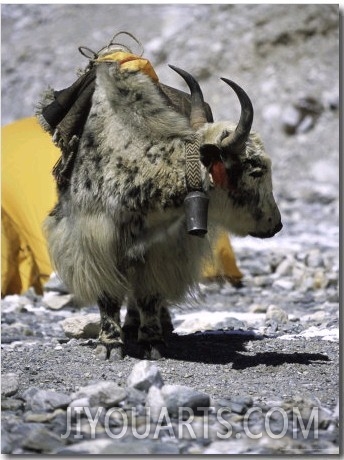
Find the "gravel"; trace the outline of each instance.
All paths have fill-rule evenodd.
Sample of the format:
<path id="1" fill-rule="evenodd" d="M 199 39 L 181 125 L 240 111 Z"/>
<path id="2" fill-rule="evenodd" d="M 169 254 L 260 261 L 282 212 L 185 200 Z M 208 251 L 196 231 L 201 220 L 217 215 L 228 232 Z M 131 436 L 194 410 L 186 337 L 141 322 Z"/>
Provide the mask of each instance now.
<path id="1" fill-rule="evenodd" d="M 80 311 L 64 287 L 53 276 L 43 297 L 33 292 L 2 298 L 2 454 L 149 454 L 276 454 L 337 454 L 339 449 L 339 177 L 338 8 L 334 5 L 26 5 L 2 5 L 2 122 L 7 123 L 24 116 L 31 116 L 40 93 L 49 85 L 59 90 L 75 81 L 76 69 L 87 64 L 76 48 L 82 45 L 98 50 L 119 30 L 130 30 L 143 42 L 145 52 L 163 82 L 184 89 L 166 64 L 171 63 L 188 70 L 198 78 L 216 119 L 237 119 L 237 101 L 217 77 L 225 76 L 239 82 L 252 98 L 255 109 L 254 129 L 261 133 L 273 163 L 274 192 L 281 211 L 284 229 L 270 240 L 232 238 L 240 270 L 244 273 L 243 287 L 237 289 L 229 284 L 201 283 L 197 299 L 170 308 L 176 332 L 170 339 L 167 356 L 156 362 L 141 361 L 129 356 L 119 361 L 114 355 L 107 360 L 96 339 L 99 323 L 98 308 L 92 305 Z"/>

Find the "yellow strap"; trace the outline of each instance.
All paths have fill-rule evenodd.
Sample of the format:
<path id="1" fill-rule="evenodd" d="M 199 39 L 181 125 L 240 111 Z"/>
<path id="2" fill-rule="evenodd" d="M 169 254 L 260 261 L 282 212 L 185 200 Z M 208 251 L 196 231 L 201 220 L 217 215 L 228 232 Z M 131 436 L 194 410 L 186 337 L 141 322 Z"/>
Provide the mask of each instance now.
<path id="1" fill-rule="evenodd" d="M 125 52 L 119 51 L 117 52 L 103 55 L 97 58 L 94 62 L 109 62 L 118 61 L 122 69 L 136 71 L 141 71 L 145 73 L 149 76 L 155 81 L 159 81 L 158 77 L 149 61 L 136 55 Z"/>

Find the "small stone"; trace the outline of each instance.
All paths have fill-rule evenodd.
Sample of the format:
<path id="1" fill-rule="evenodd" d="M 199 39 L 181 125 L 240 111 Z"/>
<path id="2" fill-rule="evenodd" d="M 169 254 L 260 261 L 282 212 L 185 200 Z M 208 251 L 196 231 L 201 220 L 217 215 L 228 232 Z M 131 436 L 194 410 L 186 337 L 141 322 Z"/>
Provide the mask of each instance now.
<path id="1" fill-rule="evenodd" d="M 57 416 L 61 414 L 66 414 L 64 413 L 66 412 L 61 409 L 56 409 L 53 413 L 49 412 L 37 413 L 27 412 L 24 417 L 24 421 L 27 422 L 33 422 L 42 423 L 49 422 L 55 418 Z"/>
<path id="2" fill-rule="evenodd" d="M 235 402 L 237 401 L 231 401 L 231 408 L 234 413 L 242 415 L 243 414 L 247 411 L 247 407 L 245 403 Z"/>
<path id="3" fill-rule="evenodd" d="M 111 445 L 113 441 L 106 439 L 98 439 L 92 440 L 82 441 L 75 444 L 58 449 L 53 451 L 54 454 L 67 456 L 76 455 L 74 456 L 89 455 L 98 455 L 102 453 L 104 449 Z"/>
<path id="4" fill-rule="evenodd" d="M 163 386 L 163 380 L 159 370 L 157 366 L 149 361 L 144 360 L 134 365 L 134 366 L 127 380 L 128 387 L 133 387 L 139 390 L 148 391 L 151 386 L 154 385 L 160 388 Z"/>
<path id="5" fill-rule="evenodd" d="M 275 273 L 282 277 L 283 276 L 290 276 L 292 273 L 293 264 L 295 264 L 295 262 L 293 258 L 291 257 L 287 257 L 280 263 L 276 269 Z"/>
<path id="6" fill-rule="evenodd" d="M 295 286 L 295 282 L 291 280 L 280 279 L 276 279 L 278 280 L 274 281 L 273 286 L 287 291 L 292 291 Z"/>
<path id="7" fill-rule="evenodd" d="M 43 304 L 49 308 L 53 310 L 58 310 L 71 305 L 73 302 L 73 295 L 69 294 L 63 295 L 58 294 L 52 291 L 44 293 L 42 300 Z"/>
<path id="8" fill-rule="evenodd" d="M 87 398 L 91 407 L 99 406 L 106 407 L 113 407 L 118 405 L 118 403 L 125 399 L 127 394 L 125 389 L 119 386 L 113 381 L 100 381 L 100 382 L 80 388 L 79 390 L 72 395 L 73 399 Z"/>
<path id="9" fill-rule="evenodd" d="M 324 95 L 324 99 L 325 105 L 326 106 L 331 110 L 338 110 L 340 103 L 339 93 L 337 92 L 333 93 L 327 93 Z"/>
<path id="10" fill-rule="evenodd" d="M 181 408 L 188 408 L 197 413 L 197 408 L 209 407 L 210 403 L 210 397 L 206 394 L 198 391 L 186 386 L 178 385 L 164 385 L 161 390 L 161 394 L 163 398 L 169 414 L 173 417 L 177 418 L 181 411 L 180 407 Z"/>
<path id="11" fill-rule="evenodd" d="M 6 373 L 8 374 L 3 374 L 1 378 L 1 395 L 6 396 L 11 396 L 15 394 L 18 391 L 19 387 L 19 375 L 15 373 Z"/>
<path id="12" fill-rule="evenodd" d="M 19 399 L 7 398 L 2 398 L 1 401 L 1 410 L 4 411 L 13 411 L 22 410 L 24 407 L 24 403 L 23 401 Z"/>
<path id="13" fill-rule="evenodd" d="M 339 420 L 339 409 L 340 405 L 339 404 L 339 399 L 337 403 L 337 404 L 333 412 L 333 417 L 337 420 Z"/>
<path id="14" fill-rule="evenodd" d="M 272 284 L 272 280 L 271 277 L 267 276 L 254 276 L 252 279 L 254 286 L 261 287 L 266 287 L 271 285 Z"/>
<path id="15" fill-rule="evenodd" d="M 152 385 L 149 390 L 147 395 L 145 407 L 150 409 L 149 410 L 150 417 L 152 421 L 156 422 L 158 421 L 160 416 L 161 416 L 163 407 L 164 407 L 165 401 L 161 393 L 161 389 L 154 385 Z"/>
<path id="16" fill-rule="evenodd" d="M 103 361 L 107 359 L 108 352 L 106 348 L 103 344 L 98 344 L 94 352 L 95 356 L 100 360 Z"/>
<path id="17" fill-rule="evenodd" d="M 314 118 L 310 115 L 305 115 L 300 122 L 297 128 L 297 132 L 300 133 L 304 133 L 310 130 L 314 125 Z"/>
<path id="18" fill-rule="evenodd" d="M 276 322 L 278 324 L 283 324 L 288 322 L 288 316 L 286 312 L 279 307 L 275 305 L 270 305 L 267 310 L 266 315 L 266 321 L 272 320 Z"/>
<path id="19" fill-rule="evenodd" d="M 306 262 L 307 266 L 311 268 L 315 268 L 324 267 L 324 260 L 319 249 L 314 249 L 310 251 L 306 258 Z"/>
<path id="20" fill-rule="evenodd" d="M 69 290 L 68 289 L 58 276 L 54 273 L 53 273 L 48 281 L 44 286 L 44 291 L 53 291 L 57 292 L 61 294 L 69 294 Z"/>
<path id="21" fill-rule="evenodd" d="M 69 405 L 71 401 L 71 397 L 66 394 L 49 390 L 42 390 L 35 387 L 31 387 L 23 393 L 23 396 L 26 401 L 26 409 L 34 412 L 45 411 L 53 411 L 59 408 L 65 408 Z"/>
<path id="22" fill-rule="evenodd" d="M 306 97 L 301 97 L 291 106 L 287 107 L 282 116 L 282 125 L 285 132 L 290 135 L 307 132 L 309 130 L 314 126 L 316 121 L 323 110 L 323 107 L 320 101 L 310 96 L 304 96 Z"/>
<path id="23" fill-rule="evenodd" d="M 245 413 L 246 413 L 247 409 L 253 405 L 253 400 L 250 396 L 245 397 L 237 396 L 236 397 L 232 397 L 227 399 L 223 398 L 217 401 L 217 402 L 220 407 L 224 407 L 228 408 L 229 412 L 241 415 Z M 237 415 L 235 416 L 238 417 Z"/>
<path id="24" fill-rule="evenodd" d="M 313 288 L 316 289 L 325 289 L 328 284 L 328 280 L 323 270 L 318 270 L 314 273 L 313 282 Z"/>
<path id="25" fill-rule="evenodd" d="M 127 401 L 129 405 L 133 406 L 137 406 L 142 405 L 145 403 L 147 394 L 143 391 L 137 389 L 133 387 L 129 387 L 125 390 L 127 390 Z M 158 387 L 152 386 L 156 389 Z"/>
<path id="26" fill-rule="evenodd" d="M 240 438 L 235 439 L 216 441 L 212 442 L 202 453 L 204 455 L 222 455 L 235 454 L 237 455 L 245 453 L 252 453 L 252 449 L 250 449 L 249 443 L 246 438 L 242 439 Z"/>
<path id="27" fill-rule="evenodd" d="M 264 304 L 252 304 L 249 310 L 252 313 L 266 313 L 267 310 L 267 306 Z"/>
<path id="28" fill-rule="evenodd" d="M 216 329 L 233 330 L 242 330 L 247 329 L 247 326 L 244 321 L 239 320 L 233 317 L 227 317 L 222 321 L 218 322 L 215 326 Z"/>
<path id="29" fill-rule="evenodd" d="M 100 329 L 100 318 L 99 314 L 91 313 L 90 314 L 80 315 L 75 315 L 65 319 L 60 323 L 67 337 L 79 339 L 80 338 L 88 339 L 91 338 L 98 338 Z"/>
<path id="30" fill-rule="evenodd" d="M 97 440 L 83 441 L 73 445 L 65 447 L 54 452 L 55 454 L 62 455 L 110 455 L 149 455 L 154 454 L 158 455 L 165 454 L 179 454 L 179 447 L 173 444 L 166 442 L 161 442 L 157 440 L 143 439 L 145 440 L 140 439 L 132 442 L 119 442 L 114 440 L 104 439 L 95 439 Z"/>
<path id="31" fill-rule="evenodd" d="M 80 407 L 84 408 L 85 407 L 90 407 L 90 403 L 89 398 L 85 396 L 86 397 L 81 397 L 74 400 L 70 403 L 68 407 L 74 408 L 76 407 Z"/>
<path id="32" fill-rule="evenodd" d="M 290 106 L 288 107 L 287 107 L 282 115 L 282 124 L 283 128 L 286 133 L 287 134 L 292 135 L 296 133 L 296 130 L 300 122 L 300 115 L 298 111 L 295 107 L 291 106 Z"/>
<path id="33" fill-rule="evenodd" d="M 45 428 L 41 428 L 31 432 L 28 437 L 24 440 L 23 445 L 25 448 L 39 452 L 46 453 L 51 453 L 55 450 L 61 447 L 64 443 L 60 436 L 57 435 Z"/>

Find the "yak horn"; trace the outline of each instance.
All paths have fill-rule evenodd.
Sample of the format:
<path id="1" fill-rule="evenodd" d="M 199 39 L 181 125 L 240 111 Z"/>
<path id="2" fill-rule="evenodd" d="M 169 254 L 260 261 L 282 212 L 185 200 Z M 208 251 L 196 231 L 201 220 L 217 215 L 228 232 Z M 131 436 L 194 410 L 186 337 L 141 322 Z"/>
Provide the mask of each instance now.
<path id="1" fill-rule="evenodd" d="M 207 119 L 203 95 L 200 87 L 198 83 L 194 77 L 185 71 L 181 69 L 171 65 L 169 67 L 180 75 L 184 79 L 188 86 L 190 90 L 191 94 L 191 106 L 190 123 L 192 128 L 196 130 L 206 123 L 207 123 Z"/>
<path id="2" fill-rule="evenodd" d="M 250 99 L 244 90 L 238 85 L 234 82 L 230 80 L 225 78 L 221 78 L 224 82 L 228 84 L 235 92 L 240 102 L 241 108 L 241 113 L 239 122 L 234 132 L 227 137 L 222 140 L 221 146 L 224 152 L 227 152 L 231 154 L 240 154 L 245 148 L 245 144 L 249 136 L 253 120 L 254 110 Z"/>

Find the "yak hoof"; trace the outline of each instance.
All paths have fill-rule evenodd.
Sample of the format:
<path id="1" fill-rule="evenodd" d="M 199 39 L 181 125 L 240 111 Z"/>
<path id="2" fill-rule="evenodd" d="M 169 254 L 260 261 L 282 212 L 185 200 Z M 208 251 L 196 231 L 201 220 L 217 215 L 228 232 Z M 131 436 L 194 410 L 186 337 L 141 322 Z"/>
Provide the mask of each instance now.
<path id="1" fill-rule="evenodd" d="M 97 346 L 95 350 L 95 353 L 98 359 L 103 360 L 108 360 L 108 359 L 116 361 L 124 358 L 123 345 L 121 344 L 108 344 L 110 343 L 105 344 L 100 342 Z"/>
<path id="2" fill-rule="evenodd" d="M 165 342 L 161 340 L 153 343 L 144 343 L 146 344 L 141 343 L 141 345 L 143 353 L 143 359 L 154 360 L 158 360 L 166 356 L 167 348 L 167 346 Z"/>
<path id="3" fill-rule="evenodd" d="M 105 347 L 106 353 L 105 359 L 107 359 L 117 356 L 122 358 L 119 359 L 123 359 L 124 355 L 123 354 L 123 342 L 121 338 L 116 334 L 112 335 L 106 332 L 102 331 L 101 332 L 99 336 L 99 342 Z"/>

